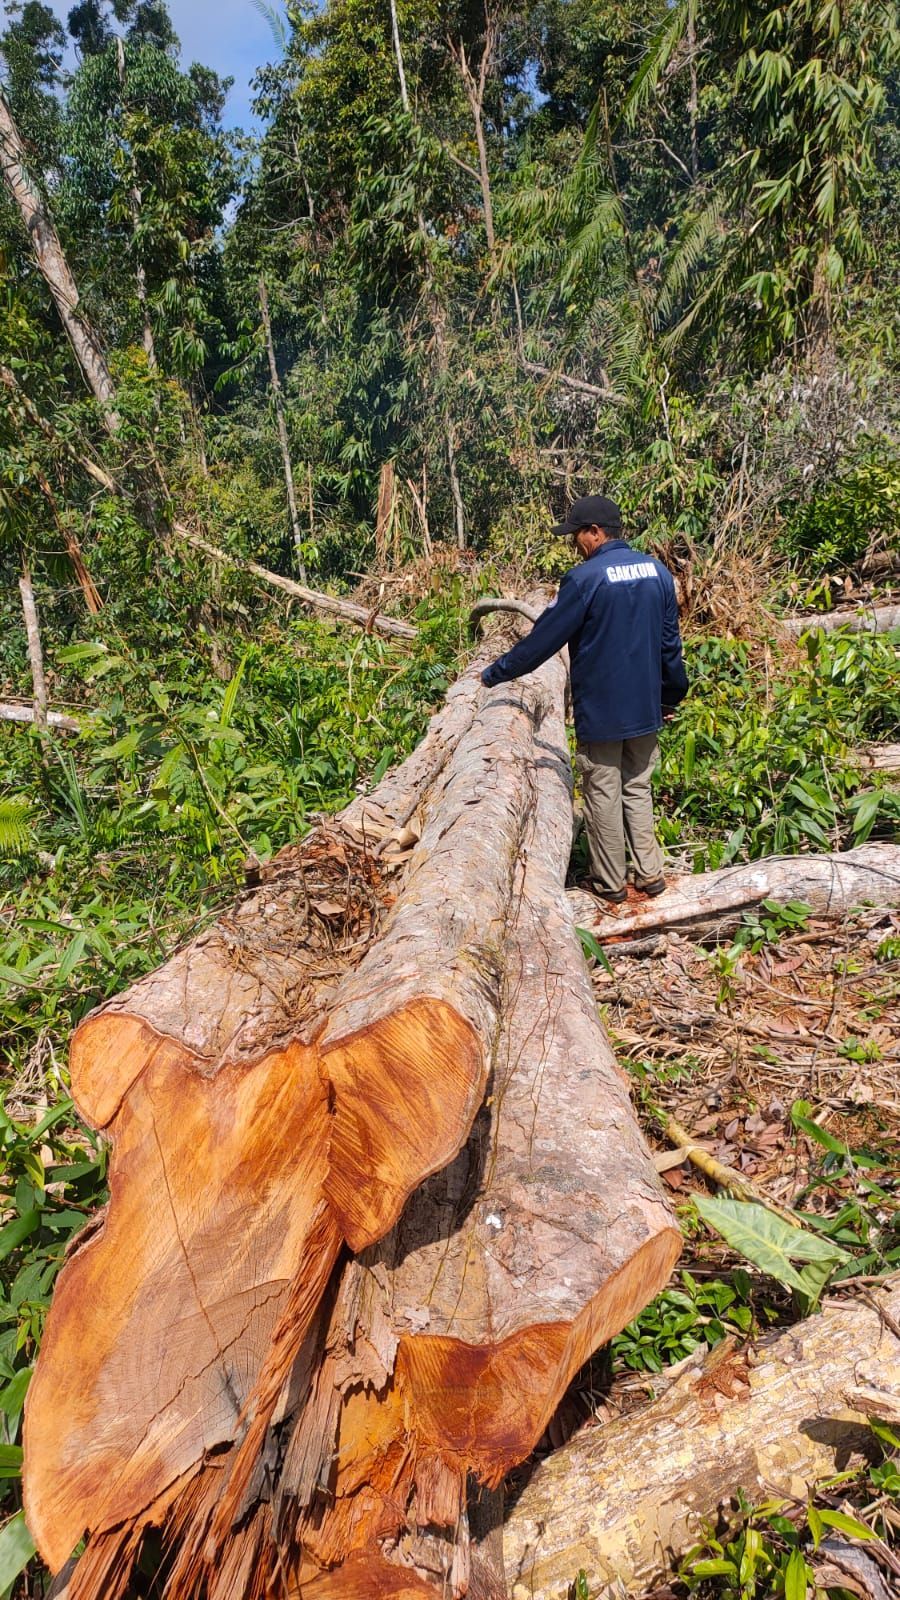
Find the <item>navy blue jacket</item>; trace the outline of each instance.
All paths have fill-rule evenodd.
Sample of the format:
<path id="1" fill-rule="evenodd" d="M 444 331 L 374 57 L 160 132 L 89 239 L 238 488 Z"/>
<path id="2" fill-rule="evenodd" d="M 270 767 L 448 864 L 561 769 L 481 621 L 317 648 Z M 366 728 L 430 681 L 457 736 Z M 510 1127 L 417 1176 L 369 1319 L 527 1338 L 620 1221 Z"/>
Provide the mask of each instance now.
<path id="1" fill-rule="evenodd" d="M 483 680 L 490 684 L 504 683 L 536 669 L 564 646 L 569 645 L 572 694 L 576 735 L 581 744 L 632 738 L 659 730 L 663 707 L 673 707 L 686 695 L 688 684 L 682 657 L 674 579 L 661 562 L 633 550 L 623 538 L 605 542 L 591 557 L 565 574 L 556 601 L 539 616 L 530 633 L 484 671 Z"/>

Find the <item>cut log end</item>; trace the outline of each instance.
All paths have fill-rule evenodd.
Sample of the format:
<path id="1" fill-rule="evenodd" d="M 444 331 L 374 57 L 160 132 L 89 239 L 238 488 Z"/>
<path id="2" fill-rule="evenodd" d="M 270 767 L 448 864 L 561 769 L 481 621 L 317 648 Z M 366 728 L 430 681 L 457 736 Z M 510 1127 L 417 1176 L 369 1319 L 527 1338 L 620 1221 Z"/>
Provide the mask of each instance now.
<path id="1" fill-rule="evenodd" d="M 383 1236 L 396 1221 L 414 1187 L 452 1158 L 469 1131 L 483 1087 L 485 1067 L 481 1046 L 473 1028 L 444 1001 L 425 998 L 409 1004 L 370 1027 L 324 1049 L 322 1063 L 333 1101 L 332 1153 L 324 1189 L 350 1247 L 357 1252 Z"/>
<path id="2" fill-rule="evenodd" d="M 528 1455 L 545 1430 L 573 1376 L 596 1350 L 620 1332 L 666 1284 L 683 1245 L 679 1232 L 673 1226 L 654 1234 L 572 1319 L 532 1326 L 496 1344 L 469 1345 L 455 1339 L 424 1337 L 402 1339 L 398 1353 L 398 1375 L 419 1440 L 462 1473 L 472 1473 L 488 1487 L 496 1488 L 509 1471 Z"/>

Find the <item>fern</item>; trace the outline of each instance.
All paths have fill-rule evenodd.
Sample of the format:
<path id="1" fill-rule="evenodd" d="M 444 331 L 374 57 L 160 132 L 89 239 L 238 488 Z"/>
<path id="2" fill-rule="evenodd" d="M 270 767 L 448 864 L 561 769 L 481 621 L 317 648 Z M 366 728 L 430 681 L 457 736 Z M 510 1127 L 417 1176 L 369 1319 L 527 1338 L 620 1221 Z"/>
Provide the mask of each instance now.
<path id="1" fill-rule="evenodd" d="M 7 855 L 18 855 L 28 849 L 34 842 L 34 835 L 31 823 L 31 810 L 27 802 L 10 798 L 0 798 L 0 852 Z"/>

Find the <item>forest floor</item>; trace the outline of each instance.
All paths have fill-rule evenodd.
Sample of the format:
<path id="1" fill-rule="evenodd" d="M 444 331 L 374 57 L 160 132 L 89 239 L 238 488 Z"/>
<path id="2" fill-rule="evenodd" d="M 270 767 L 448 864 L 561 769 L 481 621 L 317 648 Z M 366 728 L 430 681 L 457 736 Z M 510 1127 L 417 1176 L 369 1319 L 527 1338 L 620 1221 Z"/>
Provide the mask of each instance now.
<path id="1" fill-rule="evenodd" d="M 787 1289 L 746 1270 L 747 1260 L 697 1225 L 691 1197 L 716 1190 L 663 1129 L 672 1118 L 714 1159 L 742 1175 L 765 1200 L 808 1217 L 850 1252 L 850 1262 L 829 1284 L 829 1298 L 866 1294 L 866 1285 L 900 1264 L 900 911 L 862 909 L 842 918 L 807 914 L 797 906 L 749 915 L 733 937 L 699 943 L 673 930 L 650 941 L 642 952 L 620 953 L 607 944 L 608 964 L 594 962 L 596 998 L 618 1059 L 633 1078 L 635 1103 L 664 1182 L 672 1194 L 685 1236 L 684 1252 L 668 1290 L 577 1376 L 539 1450 L 545 1454 L 575 1434 L 647 1405 L 699 1351 L 726 1338 L 739 1345 L 796 1320 L 799 1311 Z M 900 1544 L 900 1480 L 876 1443 L 872 1462 L 857 1461 L 843 1479 L 814 1486 L 813 1500 L 878 1528 L 885 1545 L 873 1555 L 887 1584 L 898 1581 L 896 1553 Z M 792 1536 L 784 1543 L 785 1514 L 802 1539 L 806 1508 L 775 1503 L 753 1508 L 736 1496 L 728 1549 L 739 1565 L 755 1532 L 762 1552 L 760 1571 L 735 1596 L 780 1596 Z M 706 1576 L 703 1562 L 722 1559 L 722 1526 L 689 1553 L 679 1573 L 652 1591 L 652 1600 L 676 1600 L 687 1593 L 732 1595 L 726 1578 Z M 846 1594 L 878 1594 L 876 1587 L 847 1588 Z"/>

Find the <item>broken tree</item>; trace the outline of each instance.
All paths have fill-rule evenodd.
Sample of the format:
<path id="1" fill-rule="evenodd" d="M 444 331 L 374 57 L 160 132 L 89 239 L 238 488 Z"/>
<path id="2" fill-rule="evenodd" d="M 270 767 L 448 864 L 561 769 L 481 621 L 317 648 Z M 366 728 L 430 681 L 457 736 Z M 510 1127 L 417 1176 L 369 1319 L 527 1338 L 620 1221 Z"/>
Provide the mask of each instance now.
<path id="1" fill-rule="evenodd" d="M 84 1113 L 114 1140 L 109 1213 L 84 1237 L 61 1275 L 28 1405 L 26 1495 L 30 1525 L 52 1567 L 61 1567 L 85 1532 L 89 1541 L 69 1583 L 70 1598 L 124 1594 L 147 1527 L 163 1528 L 169 1596 L 280 1593 L 286 1561 L 304 1574 L 334 1565 L 407 1529 L 414 1543 L 439 1507 L 462 1506 L 467 1467 L 491 1483 L 529 1451 L 575 1367 L 659 1290 L 679 1243 L 596 1017 L 562 888 L 572 820 L 562 716 L 565 674 L 558 660 L 518 684 L 484 692 L 475 665 L 454 687 L 418 751 L 373 794 L 279 860 L 231 915 L 81 1025 L 72 1048 L 72 1087 Z M 307 1463 L 324 1450 L 336 1417 L 349 1438 L 346 1388 L 328 1395 L 330 1349 L 324 1335 L 345 1300 L 347 1252 L 366 1250 L 396 1226 L 406 1204 L 404 1231 L 365 1267 L 375 1284 L 397 1279 L 388 1398 L 363 1379 L 359 1404 L 409 1465 L 390 1520 L 351 1517 L 323 1557 Z M 357 1433 L 354 1472 L 372 1477 L 368 1507 L 384 1499 L 381 1462 Z M 425 1330 L 418 1303 L 438 1256 L 447 1259 Z M 584 1122 L 585 1157 L 572 1166 L 571 1121 Z M 384 874 L 393 858 L 403 876 L 387 884 Z M 413 1576 L 390 1566 L 396 1585 Z M 443 1190 L 430 1175 L 449 1169 Z"/>

